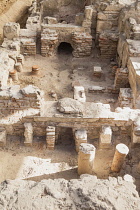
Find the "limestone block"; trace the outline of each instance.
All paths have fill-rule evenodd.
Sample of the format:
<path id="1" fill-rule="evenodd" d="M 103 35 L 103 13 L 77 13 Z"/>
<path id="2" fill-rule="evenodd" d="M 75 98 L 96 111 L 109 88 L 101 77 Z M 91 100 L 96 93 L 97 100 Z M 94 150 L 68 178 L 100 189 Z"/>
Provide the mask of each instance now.
<path id="1" fill-rule="evenodd" d="M 48 126 L 46 129 L 46 137 L 47 149 L 52 150 L 54 150 L 55 144 L 55 127 L 53 126 Z"/>
<path id="2" fill-rule="evenodd" d="M 60 99 L 58 102 L 58 104 L 57 109 L 61 112 L 67 114 L 83 114 L 83 108 L 84 108 L 82 103 L 74 99 L 70 98 L 62 98 L 64 99 Z"/>
<path id="3" fill-rule="evenodd" d="M 22 70 L 22 64 L 19 62 L 17 62 L 14 67 L 16 67 L 14 68 L 18 71 L 16 72 L 22 72 L 23 68 Z"/>
<path id="4" fill-rule="evenodd" d="M 84 19 L 84 13 L 78 13 L 77 15 L 76 13 L 75 20 L 75 24 L 81 26 L 82 26 L 82 23 Z"/>
<path id="5" fill-rule="evenodd" d="M 94 66 L 94 69 L 93 76 L 100 78 L 102 76 L 103 72 L 101 67 L 99 66 Z"/>
<path id="6" fill-rule="evenodd" d="M 94 166 L 94 162 L 96 149 L 92 144 L 82 143 L 80 146 L 78 156 L 78 173 L 79 175 L 84 174 L 92 174 L 93 172 Z"/>
<path id="7" fill-rule="evenodd" d="M 82 102 L 86 102 L 86 99 L 85 90 L 83 86 L 74 86 L 74 99 L 79 101 Z"/>
<path id="8" fill-rule="evenodd" d="M 47 16 L 48 17 L 44 17 L 44 23 L 49 24 L 57 24 L 58 22 L 56 18 Z"/>
<path id="9" fill-rule="evenodd" d="M 79 129 L 81 130 L 76 130 L 74 133 L 75 144 L 76 146 L 76 151 L 79 152 L 79 148 L 81 143 L 87 143 L 87 131 L 84 129 Z"/>
<path id="10" fill-rule="evenodd" d="M 3 29 L 4 37 L 5 37 L 11 40 L 14 38 L 20 37 L 19 36 L 20 31 L 20 27 L 19 23 L 10 22 L 5 24 Z"/>
<path id="11" fill-rule="evenodd" d="M 112 134 L 112 130 L 110 126 L 102 126 L 102 128 L 100 134 L 99 145 L 100 143 L 100 148 L 109 148 L 111 146 Z"/>
<path id="12" fill-rule="evenodd" d="M 89 92 L 95 92 L 100 93 L 101 92 L 105 92 L 106 88 L 105 87 L 97 86 L 92 86 L 88 88 Z"/>
<path id="13" fill-rule="evenodd" d="M 6 141 L 7 133 L 5 129 L 4 128 L 0 128 L 0 147 L 2 147 L 6 145 Z"/>
<path id="14" fill-rule="evenodd" d="M 85 19 L 90 20 L 92 19 L 93 9 L 91 6 L 86 6 L 85 9 Z"/>
<path id="15" fill-rule="evenodd" d="M 132 127 L 132 132 L 131 136 L 132 140 L 131 138 L 132 142 L 132 145 L 139 144 L 140 142 L 140 117 L 138 116 L 134 122 L 133 126 Z"/>
<path id="16" fill-rule="evenodd" d="M 33 138 L 33 127 L 31 123 L 24 123 L 25 130 L 24 133 L 25 140 L 24 141 L 24 145 L 27 146 L 32 146 Z"/>

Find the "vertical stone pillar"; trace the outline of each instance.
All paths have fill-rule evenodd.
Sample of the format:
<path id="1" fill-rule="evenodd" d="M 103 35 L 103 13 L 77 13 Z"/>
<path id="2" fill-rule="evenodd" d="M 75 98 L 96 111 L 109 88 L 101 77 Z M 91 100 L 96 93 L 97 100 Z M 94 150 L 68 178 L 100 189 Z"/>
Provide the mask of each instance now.
<path id="1" fill-rule="evenodd" d="M 25 140 L 24 141 L 24 145 L 27 146 L 32 146 L 33 138 L 33 127 L 31 123 L 24 123 L 25 130 L 24 133 Z"/>
<path id="2" fill-rule="evenodd" d="M 93 170 L 95 155 L 96 148 L 93 145 L 85 143 L 82 143 L 80 146 L 78 156 L 78 173 L 79 175 L 84 174 L 92 174 Z"/>
<path id="3" fill-rule="evenodd" d="M 133 125 L 132 126 L 131 136 L 132 144 L 133 147 L 138 145 L 139 143 L 140 145 L 140 117 L 138 116 L 136 120 L 135 120 Z"/>
<path id="4" fill-rule="evenodd" d="M 47 148 L 50 150 L 54 150 L 55 144 L 55 127 L 53 126 L 48 126 L 46 129 L 46 138 Z"/>
<path id="5" fill-rule="evenodd" d="M 76 151 L 79 152 L 79 148 L 81 143 L 87 143 L 87 131 L 83 129 L 78 130 L 74 131 L 74 137 L 75 141 Z"/>
<path id="6" fill-rule="evenodd" d="M 111 144 L 112 134 L 112 130 L 110 126 L 102 126 L 100 134 L 99 145 L 100 148 L 110 148 Z"/>
<path id="7" fill-rule="evenodd" d="M 22 70 L 22 64 L 19 62 L 17 62 L 14 67 L 16 67 L 14 68 L 18 71 L 16 72 L 22 72 L 23 68 Z"/>
<path id="8" fill-rule="evenodd" d="M 5 129 L 4 128 L 0 128 L 0 147 L 2 147 L 6 145 L 6 140 L 7 134 Z"/>
<path id="9" fill-rule="evenodd" d="M 14 68 L 14 70 L 9 72 L 10 77 L 12 78 L 13 82 L 18 82 L 18 75 L 16 70 Z"/>
<path id="10" fill-rule="evenodd" d="M 17 59 L 17 63 L 21 63 L 23 66 L 24 62 L 24 56 L 21 54 L 16 57 Z"/>
<path id="11" fill-rule="evenodd" d="M 111 169 L 111 171 L 116 172 L 120 172 L 121 169 L 124 162 L 125 158 L 129 151 L 129 148 L 124 144 L 118 144 L 116 147 L 116 149 L 112 164 Z"/>

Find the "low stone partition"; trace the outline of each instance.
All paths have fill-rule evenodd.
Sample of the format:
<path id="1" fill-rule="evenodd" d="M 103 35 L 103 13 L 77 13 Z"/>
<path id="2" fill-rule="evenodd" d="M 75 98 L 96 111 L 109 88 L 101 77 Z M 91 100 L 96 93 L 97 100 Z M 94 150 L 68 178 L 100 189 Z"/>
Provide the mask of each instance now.
<path id="1" fill-rule="evenodd" d="M 33 115 L 39 115 L 40 112 L 43 95 L 43 94 L 38 88 L 31 85 L 28 86 L 22 89 L 19 88 L 21 87 L 17 85 L 10 88 L 7 88 L 0 91 L 0 115 L 1 119 L 0 120 L 0 124 L 4 124 L 11 125 L 18 122 L 21 119 L 27 116 Z"/>

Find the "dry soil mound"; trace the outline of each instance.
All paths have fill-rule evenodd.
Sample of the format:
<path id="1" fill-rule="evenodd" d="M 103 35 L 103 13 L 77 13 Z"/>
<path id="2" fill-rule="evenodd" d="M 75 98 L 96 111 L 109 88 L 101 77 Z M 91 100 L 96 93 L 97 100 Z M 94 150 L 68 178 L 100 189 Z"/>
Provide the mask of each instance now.
<path id="1" fill-rule="evenodd" d="M 21 181 L 23 180 L 7 181 L 1 183 L 0 188 L 0 210 L 22 210 L 24 209 L 29 210 L 55 210 L 59 209 L 68 210 L 105 210 L 140 210 L 140 199 L 133 183 L 128 182 L 124 181 L 119 177 L 118 179 L 114 178 L 109 178 L 109 180 L 100 180 L 93 176 L 86 176 L 81 179 L 77 180 L 72 180 L 68 181 L 63 179 L 51 180 L 44 180 L 38 183 L 33 181 Z"/>

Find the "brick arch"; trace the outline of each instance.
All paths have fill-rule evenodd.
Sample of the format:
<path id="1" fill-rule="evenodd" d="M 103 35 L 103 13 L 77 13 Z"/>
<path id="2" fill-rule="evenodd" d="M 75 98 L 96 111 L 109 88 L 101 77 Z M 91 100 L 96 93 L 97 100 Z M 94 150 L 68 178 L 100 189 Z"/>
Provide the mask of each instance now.
<path id="1" fill-rule="evenodd" d="M 65 52 L 69 54 L 71 53 L 71 55 L 74 50 L 74 48 L 71 42 L 63 41 L 65 42 L 62 41 L 58 43 L 60 44 L 57 45 L 57 51 L 58 53 Z"/>

